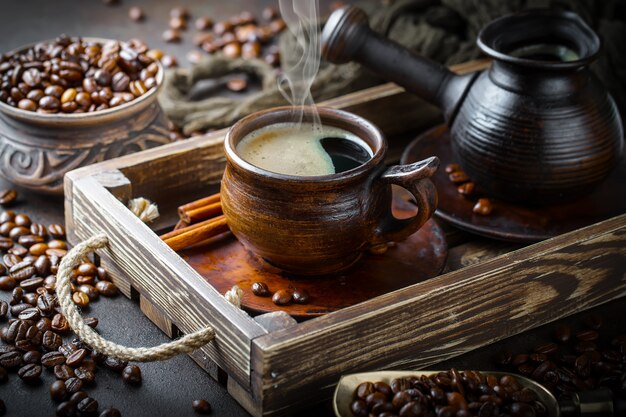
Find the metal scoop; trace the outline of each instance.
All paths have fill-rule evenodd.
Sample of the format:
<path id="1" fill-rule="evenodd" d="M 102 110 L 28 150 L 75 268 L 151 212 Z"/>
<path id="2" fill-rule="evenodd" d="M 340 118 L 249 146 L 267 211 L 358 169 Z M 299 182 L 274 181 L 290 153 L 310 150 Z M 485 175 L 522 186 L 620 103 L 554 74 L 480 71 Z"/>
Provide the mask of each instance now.
<path id="1" fill-rule="evenodd" d="M 507 375 L 514 376 L 522 387 L 530 388 L 537 393 L 538 398 L 547 408 L 549 417 L 597 417 L 626 416 L 626 404 L 622 402 L 614 402 L 611 390 L 604 388 L 578 394 L 573 394 L 572 398 L 557 400 L 555 396 L 542 385 L 528 378 L 516 374 L 504 372 L 482 372 L 486 374 L 490 374 L 500 377 Z M 371 382 L 382 381 L 390 385 L 392 379 L 414 376 L 431 375 L 441 371 L 385 371 L 349 374 L 341 377 L 334 394 L 333 405 L 336 417 L 353 417 L 350 407 L 353 400 L 354 393 L 359 384 L 369 381 Z"/>

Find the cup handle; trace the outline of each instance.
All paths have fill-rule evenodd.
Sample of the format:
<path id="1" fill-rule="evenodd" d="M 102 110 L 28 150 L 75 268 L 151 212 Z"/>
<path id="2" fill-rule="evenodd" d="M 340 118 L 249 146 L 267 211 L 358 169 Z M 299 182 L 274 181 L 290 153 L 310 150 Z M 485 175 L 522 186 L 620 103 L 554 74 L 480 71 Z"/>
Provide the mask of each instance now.
<path id="1" fill-rule="evenodd" d="M 438 198 L 436 189 L 430 178 L 436 171 L 439 165 L 439 158 L 431 157 L 421 161 L 406 165 L 391 166 L 379 177 L 379 181 L 400 186 L 408 190 L 414 197 L 419 211 L 415 216 L 405 219 L 397 219 L 392 213 L 390 207 L 388 214 L 379 224 L 371 244 L 375 245 L 392 241 L 402 241 L 415 232 L 430 218 L 437 206 Z"/>

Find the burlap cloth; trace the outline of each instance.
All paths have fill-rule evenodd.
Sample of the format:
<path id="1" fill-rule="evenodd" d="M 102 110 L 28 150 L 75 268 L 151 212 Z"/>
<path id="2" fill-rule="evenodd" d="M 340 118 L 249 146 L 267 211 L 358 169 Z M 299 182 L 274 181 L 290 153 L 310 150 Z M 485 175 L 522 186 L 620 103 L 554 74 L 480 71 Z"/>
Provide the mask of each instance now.
<path id="1" fill-rule="evenodd" d="M 368 12 L 372 28 L 424 56 L 449 65 L 481 57 L 474 41 L 481 28 L 496 17 L 526 8 L 547 7 L 572 10 L 588 22 L 602 38 L 604 50 L 592 68 L 611 92 L 622 112 L 626 114 L 626 0 L 397 0 L 385 8 L 378 2 L 365 2 L 358 5 Z M 194 131 L 228 126 L 242 117 L 255 111 L 275 106 L 288 104 L 277 87 L 275 70 L 261 60 L 229 59 L 216 54 L 189 69 L 173 69 L 166 73 L 164 88 L 159 100 L 168 117 L 187 134 Z M 335 65 L 322 62 L 311 91 L 316 102 L 374 85 L 383 81 L 358 64 Z M 239 99 L 224 97 L 212 97 L 194 101 L 189 98 L 189 92 L 197 81 L 243 72 L 261 80 L 262 90 Z M 292 60 L 299 58 L 293 54 L 296 49 L 293 36 L 286 30 L 279 39 L 279 44 L 283 67 L 287 67 Z"/>

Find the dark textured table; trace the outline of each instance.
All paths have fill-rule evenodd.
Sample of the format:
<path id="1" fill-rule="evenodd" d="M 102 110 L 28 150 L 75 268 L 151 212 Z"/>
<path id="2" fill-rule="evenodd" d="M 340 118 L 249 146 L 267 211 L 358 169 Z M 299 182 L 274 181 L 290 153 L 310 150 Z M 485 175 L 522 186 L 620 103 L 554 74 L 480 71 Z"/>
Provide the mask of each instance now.
<path id="1" fill-rule="evenodd" d="M 175 2 L 161 2 L 146 0 L 123 0 L 119 6 L 107 7 L 100 1 L 40 0 L 12 1 L 4 0 L 2 4 L 2 23 L 0 27 L 0 51 L 6 51 L 37 40 L 52 38 L 61 34 L 127 39 L 137 37 L 145 39 L 151 47 L 156 47 L 176 56 L 181 64 L 186 65 L 186 53 L 193 49 L 190 39 L 195 30 L 187 30 L 183 44 L 176 45 L 166 44 L 159 37 L 167 25 L 169 8 L 176 6 L 187 6 L 194 16 L 207 15 L 219 20 L 246 9 L 258 14 L 264 6 L 275 2 L 264 0 L 205 1 L 195 0 L 182 0 Z M 204 398 L 212 404 L 215 416 L 244 416 L 248 415 L 227 393 L 225 388 L 209 377 L 188 356 L 180 356 L 165 362 L 142 364 L 143 382 L 142 387 L 129 387 L 121 380 L 120 376 L 108 370 L 98 370 L 95 386 L 89 388 L 88 392 L 99 401 L 100 407 L 115 406 L 126 416 L 174 416 L 195 415 L 190 405 L 194 399 Z M 138 305 L 122 296 L 111 299 L 101 299 L 90 306 L 85 313 L 100 319 L 99 330 L 103 336 L 117 342 L 134 346 L 151 346 L 169 340 L 141 312 Z M 6 404 L 9 416 L 54 416 L 54 404 L 48 395 L 48 386 L 55 380 L 51 372 L 45 371 L 42 385 L 26 386 L 15 374 L 11 374 L 9 382 L 0 385 L 0 397 Z M 494 369 L 495 357 L 505 348 L 519 351 L 550 338 L 551 326 L 546 326 L 432 367 L 432 369 L 449 367 Z M 19 189 L 19 201 L 12 209 L 26 213 L 35 221 L 42 223 L 61 223 L 63 219 L 63 199 L 38 195 Z M 624 301 L 618 300 L 596 309 L 606 318 L 609 331 L 626 333 L 626 325 L 623 320 L 608 320 L 612 317 L 624 317 L 626 306 Z M 143 23 L 134 23 L 128 17 L 128 8 L 134 5 L 143 6 L 147 16 Z M 308 415 L 329 415 L 328 404 L 309 410 Z M 9 187 L 4 181 L 0 180 L 0 190 Z M 1 292 L 0 299 L 8 299 L 8 293 Z M 579 321 L 580 315 L 565 321 Z M 323 1 L 322 10 L 331 2 Z"/>

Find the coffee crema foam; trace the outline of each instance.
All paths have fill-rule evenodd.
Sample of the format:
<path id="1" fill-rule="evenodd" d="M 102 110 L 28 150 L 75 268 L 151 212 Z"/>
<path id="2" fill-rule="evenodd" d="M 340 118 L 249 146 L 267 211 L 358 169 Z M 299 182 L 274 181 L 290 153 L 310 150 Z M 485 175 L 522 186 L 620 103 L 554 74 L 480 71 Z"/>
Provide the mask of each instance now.
<path id="1" fill-rule="evenodd" d="M 327 138 L 342 138 L 354 142 L 367 151 L 371 158 L 372 153 L 368 145 L 354 134 L 342 129 L 328 126 L 316 127 L 312 125 L 303 124 L 299 126 L 293 123 L 280 123 L 263 127 L 248 134 L 237 144 L 236 149 L 238 155 L 248 163 L 271 172 L 296 176 L 318 176 L 334 174 L 336 170 L 331 157 L 322 145 L 321 140 Z"/>

